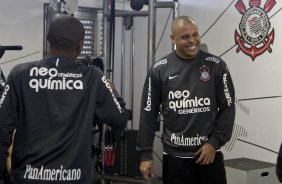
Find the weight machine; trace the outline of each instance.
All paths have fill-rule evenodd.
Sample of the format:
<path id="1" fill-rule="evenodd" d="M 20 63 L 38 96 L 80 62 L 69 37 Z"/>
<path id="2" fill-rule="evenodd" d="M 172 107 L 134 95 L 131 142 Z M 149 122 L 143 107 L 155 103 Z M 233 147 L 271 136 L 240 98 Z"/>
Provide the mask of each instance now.
<path id="1" fill-rule="evenodd" d="M 155 60 L 155 56 L 156 46 L 155 47 L 156 39 L 156 12 L 158 8 L 173 8 L 173 20 L 178 14 L 179 2 L 176 0 L 169 2 L 159 2 L 156 0 L 149 0 L 147 4 L 149 4 L 148 11 L 115 11 L 115 1 L 111 0 L 105 0 L 103 6 L 103 14 L 105 18 L 103 23 L 104 37 L 103 45 L 104 53 L 104 58 L 106 65 L 107 77 L 112 79 L 114 75 L 113 71 L 114 67 L 114 46 L 115 40 L 114 36 L 115 30 L 115 17 L 132 17 L 143 16 L 148 17 L 148 32 L 147 63 L 147 70 Z M 112 176 L 102 172 L 101 175 L 101 184 L 103 184 L 107 181 L 118 181 L 132 183 L 144 183 L 144 181 L 142 180 L 122 176 Z M 143 9 L 139 7 L 143 6 L 140 4 L 141 0 L 139 1 L 135 0 L 131 0 L 131 6 L 135 6 L 137 10 Z M 130 61 L 131 61 L 130 65 L 133 66 L 134 60 L 134 56 L 133 58 L 135 52 L 134 47 L 134 41 L 132 43 L 131 57 Z M 104 152 L 105 144 L 105 136 L 102 137 L 102 145 L 101 143 L 102 152 Z M 121 72 L 121 79 L 124 79 L 124 72 Z M 131 81 L 133 81 L 133 71 L 131 71 Z M 122 69 L 125 64 L 125 60 L 122 60 Z M 124 55 L 124 50 L 122 50 L 122 55 Z M 174 45 L 172 45 L 172 49 L 174 49 Z M 133 90 L 130 94 L 133 95 Z M 106 133 L 103 131 L 103 136 Z M 134 89 L 132 84 L 131 88 Z M 132 41 L 134 39 L 132 35 Z M 122 90 L 125 88 L 122 86 Z M 133 70 L 133 67 L 130 68 Z M 111 6 L 109 7 L 109 3 Z"/>
<path id="2" fill-rule="evenodd" d="M 104 67 L 104 71 L 107 78 L 114 80 L 115 60 L 115 46 L 116 18 L 120 17 L 123 18 L 124 27 L 122 30 L 122 38 L 125 34 L 125 30 L 133 29 L 131 26 L 134 19 L 134 17 L 148 17 L 147 60 L 147 70 L 155 60 L 156 44 L 156 11 L 160 8 L 171 8 L 173 13 L 173 19 L 177 16 L 179 5 L 178 0 L 165 1 L 159 2 L 156 0 L 130 0 L 130 5 L 134 11 L 122 10 L 116 10 L 116 4 L 115 0 L 104 0 L 103 3 L 101 27 L 98 28 L 101 30 L 101 45 L 99 53 L 105 64 Z M 144 183 L 143 179 L 136 179 L 125 176 L 116 176 L 106 173 L 105 169 L 113 166 L 113 163 L 117 158 L 115 147 L 116 141 L 111 138 L 115 136 L 106 125 L 103 125 L 103 127 L 94 133 L 100 132 L 98 147 L 94 145 L 94 151 L 99 162 L 97 163 L 96 168 L 100 173 L 100 183 L 103 184 L 109 181 L 119 181 L 127 183 Z M 74 15 L 78 8 L 78 0 L 54 0 L 49 7 L 55 12 L 57 16 L 66 14 L 70 14 Z M 131 30 L 131 44 L 132 46 L 130 52 L 130 68 L 131 106 L 131 110 L 129 110 L 132 118 L 134 86 L 133 88 L 133 69 L 135 49 L 134 47 L 135 41 L 133 31 Z M 121 84 L 121 96 L 124 97 L 125 91 L 124 93 L 125 85 L 124 81 L 125 79 L 125 43 L 123 38 L 121 41 L 121 70 L 120 74 Z M 144 5 L 148 5 L 148 10 L 144 11 L 141 11 Z M 136 134 L 133 132 L 128 131 L 122 134 L 126 136 L 128 134 Z M 133 123 L 131 118 L 131 128 L 133 128 Z M 172 49 L 174 49 L 174 45 L 172 45 Z"/>
<path id="3" fill-rule="evenodd" d="M 0 46 L 0 60 L 4 54 L 6 50 L 22 50 L 22 46 L 18 45 L 15 45 L 11 46 Z M 0 69 L 0 95 L 1 95 L 4 89 L 4 88 L 6 81 L 5 77 L 1 69 L 1 66 Z"/>

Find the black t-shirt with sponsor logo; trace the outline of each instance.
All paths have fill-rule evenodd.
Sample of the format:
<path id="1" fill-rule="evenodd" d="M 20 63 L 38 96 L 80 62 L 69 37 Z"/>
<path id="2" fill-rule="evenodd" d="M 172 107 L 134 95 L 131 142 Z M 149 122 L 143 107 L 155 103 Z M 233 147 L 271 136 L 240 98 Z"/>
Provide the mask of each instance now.
<path id="1" fill-rule="evenodd" d="M 118 128 L 123 128 L 126 124 L 126 120 L 123 112 L 125 104 L 121 98 L 117 98 L 117 93 L 113 90 L 101 71 L 94 66 L 88 66 L 63 58 L 52 57 L 42 60 L 18 65 L 11 70 L 3 95 L 2 94 L 0 103 L 0 138 L 1 142 L 0 157 L 1 168 L 3 168 L 8 148 L 11 142 L 13 130 L 16 129 L 12 158 L 12 172 L 15 183 L 37 184 L 50 183 L 65 183 L 90 184 L 92 179 L 91 140 L 91 136 L 94 119 L 100 122 L 106 123 L 110 126 Z"/>
<path id="2" fill-rule="evenodd" d="M 234 122 L 235 114 L 235 104 L 234 106 L 235 95 L 234 88 L 230 74 L 226 64 L 220 58 L 200 50 L 198 54 L 194 59 L 185 60 L 178 57 L 174 51 L 152 65 L 149 70 L 144 85 L 141 104 L 140 122 L 137 149 L 140 151 L 142 160 L 151 160 L 152 146 L 157 125 L 157 118 L 161 108 L 163 120 L 163 132 L 162 139 L 164 152 L 171 155 L 185 157 L 193 157 L 196 152 L 204 142 L 208 142 L 218 149 L 226 143 L 230 139 Z"/>

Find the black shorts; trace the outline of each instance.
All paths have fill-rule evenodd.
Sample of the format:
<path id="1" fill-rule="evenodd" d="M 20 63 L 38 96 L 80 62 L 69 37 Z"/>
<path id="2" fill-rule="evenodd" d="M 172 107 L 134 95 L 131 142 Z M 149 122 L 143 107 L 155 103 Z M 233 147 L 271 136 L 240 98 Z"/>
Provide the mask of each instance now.
<path id="1" fill-rule="evenodd" d="M 176 157 L 169 155 L 163 155 L 163 184 L 227 184 L 225 167 L 224 166 L 223 154 L 221 152 L 217 152 L 213 163 L 208 165 L 200 165 L 195 163 L 196 159 L 194 158 L 182 158 Z"/>

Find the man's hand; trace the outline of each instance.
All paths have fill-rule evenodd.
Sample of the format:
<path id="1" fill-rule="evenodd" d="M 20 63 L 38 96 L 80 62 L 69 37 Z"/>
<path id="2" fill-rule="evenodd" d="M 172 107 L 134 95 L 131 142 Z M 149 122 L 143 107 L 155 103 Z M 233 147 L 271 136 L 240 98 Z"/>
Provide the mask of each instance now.
<path id="1" fill-rule="evenodd" d="M 197 164 L 203 165 L 207 165 L 213 163 L 216 152 L 215 148 L 210 144 L 208 143 L 204 143 L 199 150 L 195 153 L 195 157 L 199 157 L 198 158 L 196 161 Z"/>
<path id="2" fill-rule="evenodd" d="M 142 161 L 140 165 L 140 170 L 144 179 L 147 181 L 149 181 L 151 177 L 154 177 L 154 161 L 152 160 L 148 160 L 146 161 Z"/>

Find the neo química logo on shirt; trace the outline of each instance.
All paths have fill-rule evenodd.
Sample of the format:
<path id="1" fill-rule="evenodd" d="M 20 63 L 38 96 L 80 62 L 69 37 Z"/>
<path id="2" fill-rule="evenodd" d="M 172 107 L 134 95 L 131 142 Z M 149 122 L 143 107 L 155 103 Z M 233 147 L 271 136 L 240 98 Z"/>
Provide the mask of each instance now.
<path id="1" fill-rule="evenodd" d="M 70 73 L 59 73 L 57 69 L 55 68 L 49 68 L 43 67 L 39 68 L 37 67 L 33 67 L 30 71 L 30 76 L 33 77 L 29 82 L 29 86 L 37 92 L 39 92 L 41 88 L 42 89 L 55 90 L 83 90 L 83 82 L 77 78 L 82 78 L 82 74 Z"/>
<path id="2" fill-rule="evenodd" d="M 168 95 L 169 101 L 169 108 L 173 110 L 174 112 L 178 112 L 180 114 L 186 114 L 197 113 L 206 112 L 210 111 L 210 98 L 206 97 L 198 97 L 196 96 L 192 98 L 191 99 L 189 90 L 185 90 L 181 91 L 179 90 L 175 90 L 177 91 L 169 91 Z"/>

